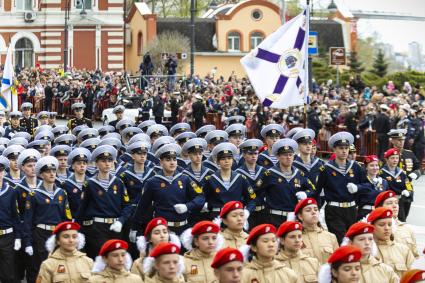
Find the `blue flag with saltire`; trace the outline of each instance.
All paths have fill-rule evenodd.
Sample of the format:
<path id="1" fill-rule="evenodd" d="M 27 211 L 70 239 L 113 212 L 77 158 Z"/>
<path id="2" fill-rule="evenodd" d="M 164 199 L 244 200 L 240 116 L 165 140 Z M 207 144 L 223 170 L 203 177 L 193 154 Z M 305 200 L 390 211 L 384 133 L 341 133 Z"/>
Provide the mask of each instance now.
<path id="1" fill-rule="evenodd" d="M 13 80 L 14 72 L 12 62 L 12 49 L 9 45 L 7 55 L 5 62 L 2 80 L 1 81 L 0 107 L 0 109 L 3 109 L 11 111 L 18 111 L 18 99 L 16 91 L 13 91 L 14 79 Z"/>
<path id="2" fill-rule="evenodd" d="M 309 31 L 308 22 L 309 12 L 307 7 L 304 11 L 297 16 L 286 23 L 273 33 L 266 38 L 253 50 L 241 59 L 241 63 L 257 95 L 264 106 L 281 109 L 295 106 L 304 105 L 308 100 L 308 39 Z"/>

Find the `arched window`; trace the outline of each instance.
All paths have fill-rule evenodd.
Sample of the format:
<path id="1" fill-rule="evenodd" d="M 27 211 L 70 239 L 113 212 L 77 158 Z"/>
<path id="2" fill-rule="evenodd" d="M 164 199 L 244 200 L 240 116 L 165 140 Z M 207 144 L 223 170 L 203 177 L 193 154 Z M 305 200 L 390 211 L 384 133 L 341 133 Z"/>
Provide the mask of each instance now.
<path id="1" fill-rule="evenodd" d="M 264 37 L 263 33 L 259 32 L 254 32 L 252 33 L 251 34 L 250 40 L 251 44 L 251 49 L 253 49 L 255 48 L 263 41 Z"/>
<path id="2" fill-rule="evenodd" d="M 137 37 L 137 55 L 140 56 L 142 55 L 143 41 L 143 37 L 142 32 L 138 32 Z"/>
<path id="3" fill-rule="evenodd" d="M 34 63 L 34 50 L 32 42 L 27 38 L 21 38 L 16 42 L 15 47 L 15 65 L 17 65 L 21 67 L 21 68 L 26 67 L 33 67 Z"/>
<path id="4" fill-rule="evenodd" d="M 240 51 L 241 47 L 241 37 L 239 33 L 237 32 L 230 32 L 227 37 L 228 43 L 228 51 Z"/>

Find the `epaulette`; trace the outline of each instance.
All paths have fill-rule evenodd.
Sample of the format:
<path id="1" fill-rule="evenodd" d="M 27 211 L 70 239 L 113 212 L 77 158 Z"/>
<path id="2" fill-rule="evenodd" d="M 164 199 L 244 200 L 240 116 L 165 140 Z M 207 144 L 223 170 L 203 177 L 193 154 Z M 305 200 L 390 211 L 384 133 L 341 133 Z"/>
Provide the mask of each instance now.
<path id="1" fill-rule="evenodd" d="M 325 168 L 322 164 L 319 168 L 320 171 L 324 171 L 325 169 Z"/>

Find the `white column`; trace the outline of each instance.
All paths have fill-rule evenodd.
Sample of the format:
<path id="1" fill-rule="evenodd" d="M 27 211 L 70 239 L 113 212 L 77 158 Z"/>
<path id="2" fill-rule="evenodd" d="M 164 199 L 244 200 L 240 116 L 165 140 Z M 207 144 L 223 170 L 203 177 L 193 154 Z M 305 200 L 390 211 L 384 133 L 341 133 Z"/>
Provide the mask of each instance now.
<path id="1" fill-rule="evenodd" d="M 102 52 L 101 45 L 101 26 L 97 24 L 96 29 L 95 43 L 96 49 L 96 68 L 99 69 L 101 68 L 101 50 Z"/>

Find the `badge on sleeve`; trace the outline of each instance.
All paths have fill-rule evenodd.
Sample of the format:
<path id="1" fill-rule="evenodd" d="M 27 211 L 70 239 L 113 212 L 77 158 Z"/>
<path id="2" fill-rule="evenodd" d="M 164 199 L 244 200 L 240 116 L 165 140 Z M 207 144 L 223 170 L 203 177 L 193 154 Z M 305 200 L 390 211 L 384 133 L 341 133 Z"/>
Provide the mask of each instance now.
<path id="1" fill-rule="evenodd" d="M 198 186 L 195 182 L 191 182 L 191 185 L 194 190 L 197 194 L 201 194 L 202 192 L 202 188 Z"/>
<path id="2" fill-rule="evenodd" d="M 197 275 L 198 274 L 198 270 L 197 265 L 192 265 L 191 268 L 191 275 Z"/>
<path id="3" fill-rule="evenodd" d="M 64 265 L 58 265 L 57 272 L 58 273 L 65 273 L 66 270 Z"/>
<path id="4" fill-rule="evenodd" d="M 161 188 L 165 188 L 166 186 L 166 184 L 165 183 L 161 183 L 160 186 Z"/>

